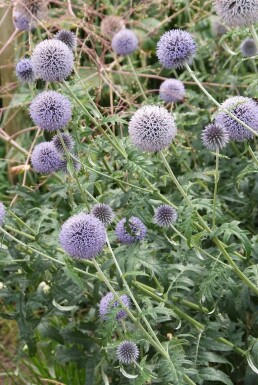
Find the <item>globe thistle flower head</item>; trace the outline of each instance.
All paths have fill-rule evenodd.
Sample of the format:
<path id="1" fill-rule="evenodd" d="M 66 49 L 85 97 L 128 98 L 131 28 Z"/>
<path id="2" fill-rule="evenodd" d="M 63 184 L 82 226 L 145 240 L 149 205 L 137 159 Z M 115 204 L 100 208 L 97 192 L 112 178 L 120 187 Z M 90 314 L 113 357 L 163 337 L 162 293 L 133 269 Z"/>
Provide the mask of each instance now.
<path id="1" fill-rule="evenodd" d="M 34 24 L 32 21 L 30 16 L 26 13 L 21 12 L 17 10 L 14 7 L 13 12 L 13 14 L 12 15 L 14 27 L 20 31 L 27 31 L 31 30 L 35 28 Z"/>
<path id="2" fill-rule="evenodd" d="M 68 48 L 72 51 L 74 51 L 76 47 L 76 37 L 75 33 L 72 32 L 67 30 L 61 30 L 55 35 L 55 39 L 59 40 L 68 46 Z"/>
<path id="3" fill-rule="evenodd" d="M 250 57 L 254 56 L 258 54 L 258 50 L 255 42 L 254 39 L 250 38 L 247 38 L 241 43 L 240 48 L 241 52 L 244 57 Z"/>
<path id="4" fill-rule="evenodd" d="M 61 171 L 67 174 L 73 173 L 73 171 L 76 173 L 78 173 L 81 169 L 81 165 L 80 161 L 74 158 L 71 158 L 70 161 L 71 161 L 73 170 L 70 169 L 69 167 L 69 163 L 68 163 L 67 159 L 62 159 L 61 163 L 60 170 Z"/>
<path id="5" fill-rule="evenodd" d="M 55 91 L 44 91 L 35 97 L 31 104 L 29 109 L 31 118 L 32 118 L 33 122 L 41 128 L 48 131 L 53 131 L 64 128 L 67 124 L 71 118 L 72 113 L 71 110 L 71 104 L 68 98 L 59 93 Z"/>
<path id="6" fill-rule="evenodd" d="M 100 26 L 102 35 L 108 38 L 108 39 L 112 39 L 116 33 L 125 28 L 125 23 L 123 19 L 121 17 L 115 16 L 109 15 L 111 16 L 107 16 L 101 21 L 101 25 Z"/>
<path id="7" fill-rule="evenodd" d="M 3 203 L 1 201 L 0 203 L 0 226 L 2 226 L 3 225 L 6 213 L 6 209 Z"/>
<path id="8" fill-rule="evenodd" d="M 114 36 L 112 40 L 112 47 L 114 51 L 115 51 L 117 55 L 125 56 L 130 54 L 134 52 L 138 47 L 138 39 L 135 33 L 132 31 L 128 29 L 123 29 L 114 35 Z"/>
<path id="9" fill-rule="evenodd" d="M 64 143 L 67 151 L 70 152 L 72 152 L 74 148 L 74 140 L 72 136 L 68 133 L 61 133 L 61 136 Z M 62 142 L 59 135 L 57 133 L 52 139 L 52 141 L 54 145 L 60 154 L 65 154 L 65 150 L 64 150 Z"/>
<path id="10" fill-rule="evenodd" d="M 136 344 L 132 341 L 127 340 L 118 345 L 116 352 L 117 357 L 120 363 L 125 364 L 131 364 L 135 362 L 138 359 L 139 355 L 139 350 Z"/>
<path id="11" fill-rule="evenodd" d="M 28 31 L 34 29 L 37 25 L 39 20 L 40 20 L 46 15 L 47 5 L 48 1 L 44 0 L 19 0 L 15 2 L 13 10 L 13 21 L 15 28 L 21 31 Z"/>
<path id="12" fill-rule="evenodd" d="M 23 83 L 29 83 L 34 81 L 35 79 L 35 77 L 32 65 L 31 60 L 27 58 L 24 58 L 19 61 L 16 66 L 16 74 L 19 80 Z"/>
<path id="13" fill-rule="evenodd" d="M 227 33 L 228 30 L 227 29 L 224 24 L 223 25 L 219 18 L 215 17 L 211 19 L 211 28 L 213 36 L 218 37 L 220 37 Z"/>
<path id="14" fill-rule="evenodd" d="M 128 221 L 124 218 L 118 222 L 115 231 L 119 241 L 124 244 L 128 244 L 144 239 L 147 233 L 147 229 L 146 227 L 138 217 L 137 217 L 132 216 Z"/>
<path id="15" fill-rule="evenodd" d="M 213 123 L 208 125 L 207 125 L 203 131 L 201 136 L 202 140 L 204 146 L 210 150 L 214 151 L 218 149 L 221 149 L 226 146 L 229 141 L 229 135 L 226 129 L 223 127 Z"/>
<path id="16" fill-rule="evenodd" d="M 156 210 L 154 216 L 154 223 L 161 227 L 168 227 L 174 223 L 176 222 L 178 215 L 177 216 L 177 211 L 172 207 L 168 205 L 160 205 Z"/>
<path id="17" fill-rule="evenodd" d="M 66 44 L 61 41 L 56 39 L 50 40 L 45 40 L 39 43 L 35 48 L 32 54 L 31 58 L 33 66 L 36 76 L 46 81 L 51 82 L 57 82 L 65 80 L 69 76 L 72 71 L 73 67 L 73 54 Z"/>
<path id="18" fill-rule="evenodd" d="M 185 31 L 178 29 L 173 29 L 163 34 L 160 39 L 157 45 L 157 56 L 161 64 L 164 67 L 168 69 L 183 67 L 186 63 L 191 64 L 191 63 L 196 51 L 196 44 L 191 34 Z"/>
<path id="19" fill-rule="evenodd" d="M 121 305 L 116 301 L 114 301 L 114 296 L 112 292 L 108 293 L 104 296 L 102 298 L 99 305 L 99 310 L 100 316 L 103 320 L 107 320 L 108 318 L 108 313 L 110 313 L 111 309 L 111 307 L 113 311 L 115 307 L 116 308 L 116 320 L 120 320 L 126 317 L 127 315 L 125 311 L 126 310 L 121 309 Z M 125 294 L 120 296 L 120 298 L 124 305 L 128 308 L 130 307 L 130 298 Z"/>
<path id="20" fill-rule="evenodd" d="M 82 259 L 92 259 L 98 255 L 103 249 L 106 242 L 106 233 L 104 225 L 97 218 L 90 214 L 80 213 L 69 218 L 62 226 L 59 237 L 60 243 L 64 250 L 72 257 Z"/>
<path id="21" fill-rule="evenodd" d="M 31 162 L 33 167 L 36 172 L 46 174 L 50 174 L 59 170 L 61 165 L 61 158 L 53 143 L 49 142 L 43 142 L 37 145 L 36 145 L 31 155 Z"/>
<path id="22" fill-rule="evenodd" d="M 217 14 L 225 24 L 234 27 L 241 27 L 245 26 L 247 27 L 252 24 L 255 24 L 258 20 L 258 4 L 257 0 L 214 0 L 214 7 Z"/>
<path id="23" fill-rule="evenodd" d="M 112 209 L 109 205 L 105 204 L 97 204 L 95 205 L 94 205 L 91 211 L 91 214 L 95 216 L 97 218 L 106 226 L 110 224 L 113 220 L 115 215 Z"/>
<path id="24" fill-rule="evenodd" d="M 222 103 L 221 107 L 229 111 L 238 118 L 254 130 L 258 132 L 258 105 L 253 99 L 246 97 L 239 96 L 235 96 L 229 98 Z M 215 124 L 224 127 L 227 131 L 229 135 L 230 140 L 234 140 L 240 142 L 253 137 L 253 134 L 241 124 L 236 121 L 225 112 L 221 111 L 217 115 L 215 119 Z"/>
<path id="25" fill-rule="evenodd" d="M 185 96 L 185 89 L 184 85 L 180 80 L 174 79 L 166 79 L 165 81 L 161 83 L 159 90 L 159 94 L 161 99 L 167 103 L 178 102 L 183 100 Z"/>
<path id="26" fill-rule="evenodd" d="M 160 151 L 170 145 L 177 132 L 177 129 L 173 118 L 171 114 L 163 107 L 151 105 L 147 105 L 142 107 L 135 112 L 131 119 L 129 123 L 129 134 L 133 144 L 139 149 L 143 151 L 154 152 Z"/>

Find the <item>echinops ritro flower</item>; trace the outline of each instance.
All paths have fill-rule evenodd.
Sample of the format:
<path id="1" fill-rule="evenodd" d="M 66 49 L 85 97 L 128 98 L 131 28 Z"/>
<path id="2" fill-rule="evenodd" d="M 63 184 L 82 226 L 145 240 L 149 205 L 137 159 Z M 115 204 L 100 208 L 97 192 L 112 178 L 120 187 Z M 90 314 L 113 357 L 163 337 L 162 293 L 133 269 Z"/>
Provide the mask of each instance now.
<path id="1" fill-rule="evenodd" d="M 68 133 L 62 133 L 60 134 L 61 136 L 67 151 L 70 152 L 72 152 L 74 148 L 74 140 L 72 136 Z M 59 153 L 64 154 L 65 154 L 65 151 L 63 147 L 63 144 L 58 134 L 56 134 L 52 139 L 52 141 Z"/>
<path id="2" fill-rule="evenodd" d="M 107 320 L 108 318 L 108 314 L 115 309 L 116 319 L 120 320 L 126 317 L 127 315 L 125 311 L 118 302 L 114 300 L 114 296 L 112 292 L 110 292 L 103 296 L 102 298 L 99 305 L 99 310 L 100 316 L 103 320 Z M 121 300 L 125 306 L 125 307 L 129 308 L 130 306 L 130 298 L 125 294 L 124 294 L 120 296 Z"/>
<path id="3" fill-rule="evenodd" d="M 154 219 L 154 223 L 161 227 L 168 227 L 174 223 L 176 222 L 178 215 L 177 216 L 177 211 L 172 207 L 168 205 L 161 205 L 155 210 Z"/>
<path id="4" fill-rule="evenodd" d="M 136 360 L 139 356 L 139 350 L 136 344 L 132 341 L 127 340 L 125 341 L 124 341 L 118 346 L 116 351 L 117 357 L 120 363 L 125 364 L 130 364 L 136 361 Z"/>
<path id="5" fill-rule="evenodd" d="M 234 27 L 242 27 L 246 26 L 247 27 L 251 25 L 251 24 L 255 24 L 258 20 L 258 0 L 214 0 L 214 6 L 215 10 L 219 16 L 225 24 Z"/>
<path id="6" fill-rule="evenodd" d="M 18 78 L 22 83 L 26 83 L 27 82 L 29 83 L 34 81 L 35 79 L 35 75 L 34 73 L 32 64 L 31 59 L 25 58 L 23 58 L 17 63 L 16 68 L 16 74 Z"/>
<path id="7" fill-rule="evenodd" d="M 147 229 L 146 227 L 138 217 L 133 216 L 128 220 L 124 218 L 118 222 L 115 231 L 119 241 L 124 244 L 128 244 L 144 239 L 147 233 Z"/>
<path id="8" fill-rule="evenodd" d="M 47 9 L 47 5 L 48 1 L 46 0 L 17 0 L 14 2 L 13 15 L 13 21 L 15 28 L 21 31 L 28 31 L 34 29 L 37 25 L 39 20 L 41 20 L 45 15 Z"/>
<path id="9" fill-rule="evenodd" d="M 76 47 L 76 37 L 75 33 L 72 32 L 68 30 L 61 30 L 55 34 L 55 39 L 59 40 L 68 46 L 69 49 L 73 51 Z"/>
<path id="10" fill-rule="evenodd" d="M 90 214 L 80 213 L 71 217 L 63 224 L 61 229 L 59 238 L 61 245 L 66 252 L 72 257 L 82 259 L 91 259 L 97 256 L 103 249 L 106 242 L 106 233 L 104 225 L 97 218 Z"/>
<path id="11" fill-rule="evenodd" d="M 136 50 L 138 46 L 138 39 L 135 33 L 132 31 L 128 29 L 122 29 L 116 34 L 114 36 L 112 40 L 112 47 L 116 54 L 123 56 L 129 55 L 130 54 Z"/>
<path id="12" fill-rule="evenodd" d="M 166 79 L 165 81 L 161 83 L 159 90 L 159 94 L 161 99 L 167 103 L 178 102 L 183 100 L 185 96 L 185 89 L 184 85 L 180 80 L 174 79 Z"/>
<path id="13" fill-rule="evenodd" d="M 154 152 L 160 151 L 170 145 L 177 132 L 176 125 L 172 116 L 167 110 L 163 107 L 152 105 L 148 105 L 142 107 L 135 112 L 131 119 L 129 123 L 129 134 L 133 144 L 139 149 L 143 151 Z"/>
<path id="14" fill-rule="evenodd" d="M 31 161 L 32 165 L 35 171 L 39 173 L 48 174 L 55 172 L 59 170 L 61 166 L 61 159 L 60 155 L 53 144 L 54 143 L 48 142 L 42 142 L 35 146 L 35 147 L 33 151 L 32 150 Z"/>
<path id="15" fill-rule="evenodd" d="M 214 151 L 218 149 L 221 149 L 226 146 L 229 141 L 229 135 L 226 129 L 225 128 L 214 123 L 210 123 L 212 124 L 207 125 L 203 131 L 201 135 L 202 141 L 204 146 L 210 150 Z"/>
<path id="16" fill-rule="evenodd" d="M 221 107 L 229 111 L 236 117 L 242 121 L 255 131 L 258 131 L 258 106 L 257 102 L 250 98 L 246 97 L 239 96 L 235 96 L 229 98 L 222 103 Z M 215 124 L 224 127 L 227 131 L 229 135 L 230 140 L 234 140 L 240 142 L 249 139 L 253 138 L 253 133 L 251 132 L 241 124 L 239 123 L 225 112 L 220 110 L 215 118 Z"/>
<path id="17" fill-rule="evenodd" d="M 71 118 L 72 113 L 71 108 L 71 104 L 68 98 L 59 93 L 55 91 L 44 91 L 36 96 L 31 103 L 29 108 L 31 119 L 32 117 L 33 122 L 41 128 L 48 131 L 53 131 L 64 128 L 67 124 Z"/>
<path id="18" fill-rule="evenodd" d="M 250 38 L 247 38 L 241 43 L 240 48 L 241 52 L 244 57 L 250 57 L 254 56 L 258 54 L 258 50 L 255 42 L 254 39 Z"/>
<path id="19" fill-rule="evenodd" d="M 91 211 L 91 214 L 95 216 L 97 218 L 106 226 L 110 224 L 113 221 L 114 217 L 114 213 L 112 209 L 109 205 L 105 204 L 98 204 L 94 205 Z"/>
<path id="20" fill-rule="evenodd" d="M 35 48 L 32 54 L 31 58 L 34 70 L 37 77 L 49 82 L 57 82 L 65 80 L 69 76 L 72 71 L 73 67 L 73 54 L 70 48 L 66 44 L 61 41 L 56 39 L 50 40 L 45 40 L 39 43 Z"/>
<path id="21" fill-rule="evenodd" d="M 0 203 L 0 226 L 2 226 L 3 225 L 6 213 L 6 209 L 3 203 L 1 201 Z"/>
<path id="22" fill-rule="evenodd" d="M 170 69 L 181 67 L 183 67 L 186 63 L 191 64 L 191 63 L 196 51 L 196 44 L 191 34 L 185 31 L 178 29 L 173 29 L 163 34 L 160 39 L 157 45 L 157 56 L 160 62 L 165 68 Z"/>

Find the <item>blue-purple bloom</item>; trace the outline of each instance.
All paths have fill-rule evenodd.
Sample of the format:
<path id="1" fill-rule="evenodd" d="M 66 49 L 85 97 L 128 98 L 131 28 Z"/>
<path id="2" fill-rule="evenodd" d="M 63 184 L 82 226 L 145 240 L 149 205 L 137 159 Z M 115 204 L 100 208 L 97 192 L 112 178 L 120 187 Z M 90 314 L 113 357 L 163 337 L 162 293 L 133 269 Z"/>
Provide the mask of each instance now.
<path id="1" fill-rule="evenodd" d="M 68 30 L 60 30 L 57 34 L 56 32 L 55 39 L 56 39 L 61 41 L 68 46 L 69 49 L 73 51 L 76 47 L 76 37 L 75 33 L 72 32 Z"/>
<path id="2" fill-rule="evenodd" d="M 168 227 L 174 223 L 176 222 L 178 215 L 176 210 L 172 207 L 168 205 L 161 205 L 155 210 L 154 219 L 154 223 L 161 227 Z"/>
<path id="3" fill-rule="evenodd" d="M 165 81 L 161 83 L 159 90 L 159 94 L 161 99 L 167 103 L 178 102 L 183 100 L 185 96 L 185 88 L 183 82 L 179 80 L 175 79 L 166 79 Z"/>
<path id="4" fill-rule="evenodd" d="M 1 201 L 0 203 L 0 226 L 2 226 L 3 225 L 6 213 L 6 209 L 3 203 Z"/>
<path id="5" fill-rule="evenodd" d="M 66 252 L 72 257 L 82 259 L 91 259 L 97 256 L 103 249 L 106 242 L 106 233 L 104 225 L 97 218 L 90 214 L 80 213 L 69 218 L 62 226 L 60 233 L 59 238 L 61 245 Z"/>
<path id="6" fill-rule="evenodd" d="M 128 220 L 124 218 L 118 222 L 115 231 L 119 241 L 124 244 L 128 244 L 144 239 L 147 233 L 147 229 L 146 227 L 138 217 L 133 216 Z"/>
<path id="7" fill-rule="evenodd" d="M 125 364 L 130 364 L 136 361 L 136 360 L 139 356 L 139 350 L 136 344 L 132 341 L 126 340 L 127 341 L 123 341 L 120 345 L 118 345 L 116 352 L 117 357 L 120 363 Z"/>
<path id="8" fill-rule="evenodd" d="M 46 81 L 51 82 L 57 82 L 65 80 L 69 76 L 72 71 L 73 67 L 73 54 L 66 44 L 61 41 L 56 39 L 50 40 L 45 40 L 39 43 L 35 48 L 32 54 L 31 58 L 33 66 L 36 76 Z"/>
<path id="9" fill-rule="evenodd" d="M 99 305 L 99 310 L 100 316 L 103 320 L 107 320 L 108 319 L 108 315 L 115 307 L 116 316 L 116 320 L 120 320 L 126 317 L 127 315 L 125 311 L 118 302 L 114 300 L 114 296 L 112 292 L 110 292 L 103 296 L 102 298 Z M 125 307 L 129 308 L 130 306 L 130 298 L 125 294 L 124 294 L 120 296 L 121 300 L 125 306 Z"/>
<path id="10" fill-rule="evenodd" d="M 110 224 L 113 221 L 114 217 L 114 213 L 112 209 L 109 205 L 105 204 L 98 204 L 94 205 L 91 211 L 91 214 L 95 216 L 97 218 L 106 226 Z"/>
<path id="11" fill-rule="evenodd" d="M 135 33 L 132 31 L 128 29 L 123 29 L 121 30 L 115 34 L 112 40 L 112 47 L 116 54 L 124 56 L 130 54 L 136 50 L 138 46 L 138 39 Z"/>
<path id="12" fill-rule="evenodd" d="M 214 151 L 218 149 L 220 149 L 226 146 L 229 141 L 229 135 L 226 129 L 227 128 L 225 128 L 214 123 L 210 123 L 212 124 L 207 125 L 203 131 L 201 135 L 202 141 L 204 146 L 210 150 Z"/>
<path id="13" fill-rule="evenodd" d="M 64 128 L 67 124 L 71 118 L 72 113 L 71 110 L 71 104 L 68 98 L 59 93 L 55 91 L 45 91 L 36 96 L 36 97 L 32 102 L 30 106 L 30 115 L 34 123 L 41 128 L 49 131 L 53 131 Z"/>
<path id="14" fill-rule="evenodd" d="M 255 42 L 254 39 L 250 38 L 247 38 L 241 43 L 240 48 L 241 52 L 244 57 L 250 57 L 254 56 L 258 54 L 258 50 Z"/>
<path id="15" fill-rule="evenodd" d="M 129 123 L 129 134 L 133 144 L 138 148 L 143 151 L 154 152 L 160 151 L 170 145 L 177 132 L 177 128 L 173 118 L 171 114 L 163 107 L 152 105 L 146 105 L 137 110 L 132 117 Z"/>
<path id="16" fill-rule="evenodd" d="M 15 2 L 13 10 L 13 21 L 15 28 L 21 31 L 27 31 L 31 30 L 35 28 L 39 20 L 40 20 L 44 17 L 47 7 L 47 0 L 19 0 Z"/>
<path id="17" fill-rule="evenodd" d="M 28 82 L 32 82 L 35 80 L 35 76 L 32 65 L 31 59 L 27 58 L 23 58 L 17 63 L 16 68 L 16 74 L 19 80 L 24 83 Z"/>
<path id="18" fill-rule="evenodd" d="M 258 105 L 256 101 L 250 98 L 246 97 L 239 96 L 235 96 L 227 99 L 221 106 L 222 108 L 227 110 L 254 130 L 258 132 Z M 220 126 L 224 127 L 228 132 L 230 140 L 233 140 L 241 142 L 242 141 L 253 138 L 253 133 L 251 132 L 231 117 L 225 112 L 221 110 L 217 115 L 215 119 L 215 123 Z"/>
<path id="19" fill-rule="evenodd" d="M 169 69 L 181 67 L 185 65 L 185 63 L 191 64 L 191 63 L 196 51 L 196 44 L 191 34 L 185 31 L 178 29 L 173 29 L 163 34 L 160 39 L 157 45 L 157 56 L 160 62 L 165 68 Z"/>
<path id="20" fill-rule="evenodd" d="M 245 26 L 247 27 L 258 22 L 258 4 L 257 0 L 214 0 L 214 8 L 218 15 L 223 21 L 227 25 L 235 27 L 241 27 Z"/>
<path id="21" fill-rule="evenodd" d="M 48 142 L 42 142 L 35 146 L 35 147 L 32 153 L 31 158 L 32 165 L 35 171 L 41 173 L 45 174 L 49 174 L 55 172 L 59 170 L 61 166 L 61 159 L 60 155 L 53 144 L 54 143 Z"/>
<path id="22" fill-rule="evenodd" d="M 74 148 L 74 140 L 72 136 L 68 133 L 60 133 L 60 134 L 65 145 L 66 149 L 68 152 L 72 152 Z M 64 150 L 62 142 L 59 135 L 57 133 L 52 139 L 52 141 L 57 150 L 62 154 L 65 154 L 65 150 Z"/>

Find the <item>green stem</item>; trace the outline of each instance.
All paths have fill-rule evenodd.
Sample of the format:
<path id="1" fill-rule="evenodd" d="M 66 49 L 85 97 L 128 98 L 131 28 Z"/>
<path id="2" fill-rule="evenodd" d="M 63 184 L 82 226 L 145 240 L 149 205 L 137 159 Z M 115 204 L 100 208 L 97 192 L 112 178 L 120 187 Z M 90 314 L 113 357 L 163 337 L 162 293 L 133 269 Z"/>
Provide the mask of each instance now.
<path id="1" fill-rule="evenodd" d="M 216 151 L 216 164 L 214 178 L 214 187 L 213 202 L 213 206 L 212 223 L 212 227 L 213 231 L 215 229 L 216 221 L 216 201 L 218 185 L 219 177 L 219 148 L 217 148 Z"/>
<path id="2" fill-rule="evenodd" d="M 10 210 L 9 212 L 8 210 L 9 215 L 13 216 L 20 225 L 21 223 L 21 225 L 26 227 L 30 232 L 36 236 L 37 234 L 34 230 L 19 218 L 14 212 Z"/>
<path id="3" fill-rule="evenodd" d="M 131 68 L 134 75 L 136 81 L 140 89 L 142 95 L 146 101 L 148 100 L 146 95 L 143 89 L 136 72 L 134 68 L 133 64 L 129 55 L 126 57 L 128 58 L 128 62 Z"/>
<path id="4" fill-rule="evenodd" d="M 250 145 L 248 147 L 248 151 L 251 156 L 252 159 L 257 166 L 258 166 L 258 161 Z"/>
<path id="5" fill-rule="evenodd" d="M 33 241 L 35 240 L 35 237 L 26 233 L 23 232 L 17 229 L 11 227 L 7 225 L 5 225 L 5 228 L 8 230 L 21 235 Z"/>

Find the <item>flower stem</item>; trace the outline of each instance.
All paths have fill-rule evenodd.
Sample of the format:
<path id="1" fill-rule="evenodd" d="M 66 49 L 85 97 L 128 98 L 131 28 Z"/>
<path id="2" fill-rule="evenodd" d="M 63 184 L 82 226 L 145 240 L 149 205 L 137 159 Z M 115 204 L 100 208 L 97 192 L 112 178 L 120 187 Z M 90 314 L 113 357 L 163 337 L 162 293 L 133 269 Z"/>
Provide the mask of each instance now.
<path id="1" fill-rule="evenodd" d="M 216 202 L 218 185 L 219 177 L 219 148 L 217 148 L 216 151 L 216 162 L 214 178 L 214 187 L 213 202 L 213 206 L 212 223 L 212 227 L 213 231 L 215 229 L 216 221 Z"/>
<path id="2" fill-rule="evenodd" d="M 129 55 L 126 57 L 128 58 L 128 62 L 131 68 L 134 75 L 136 81 L 140 89 L 142 95 L 146 101 L 148 100 L 146 95 L 143 89 L 136 72 L 134 68 L 133 64 Z"/>

